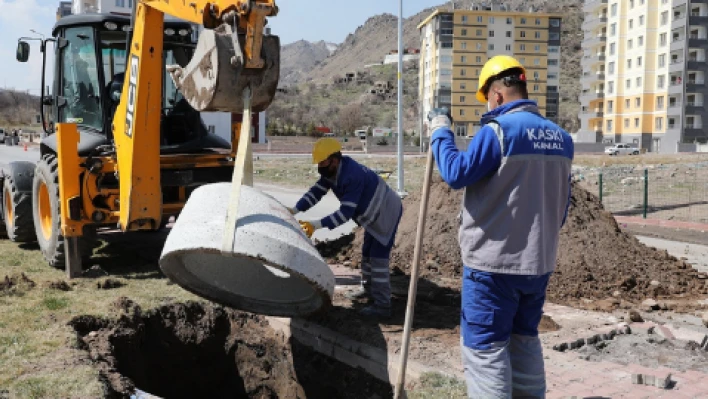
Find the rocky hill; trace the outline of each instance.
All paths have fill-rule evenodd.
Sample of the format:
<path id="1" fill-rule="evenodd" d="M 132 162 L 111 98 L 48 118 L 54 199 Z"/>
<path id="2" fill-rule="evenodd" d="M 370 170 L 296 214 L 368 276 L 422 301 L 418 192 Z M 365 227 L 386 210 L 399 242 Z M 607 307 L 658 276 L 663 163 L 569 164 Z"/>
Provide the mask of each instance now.
<path id="1" fill-rule="evenodd" d="M 322 41 L 313 43 L 305 40 L 299 40 L 299 41 L 283 46 L 281 52 L 281 57 L 280 86 L 287 86 L 295 85 L 306 80 L 306 76 L 308 72 L 316 68 L 320 63 L 331 55 L 339 47 L 335 44 Z"/>
<path id="2" fill-rule="evenodd" d="M 31 95 L 24 92 L 0 89 L 0 127 L 4 128 L 26 126 L 36 122 L 35 120 L 38 110 L 40 101 L 38 96 Z"/>
<path id="3" fill-rule="evenodd" d="M 291 55 L 283 59 L 281 66 L 285 77 L 283 83 L 291 86 L 306 83 L 329 84 L 337 77 L 348 71 L 363 71 L 365 65 L 380 62 L 392 50 L 397 49 L 397 17 L 390 14 L 382 14 L 370 18 L 346 38 L 331 55 L 324 58 L 317 58 L 325 53 L 319 50 L 316 56 L 312 55 L 304 56 L 312 62 L 301 61 L 303 57 Z M 542 0 L 509 0 L 504 3 L 514 10 L 527 11 L 532 7 L 540 12 L 558 13 L 563 16 L 560 89 L 561 96 L 560 115 L 561 124 L 569 131 L 576 131 L 579 127 L 578 113 L 579 109 L 580 78 L 581 72 L 580 61 L 582 54 L 580 43 L 582 39 L 581 24 L 583 20 L 582 9 L 582 0 L 560 0 L 553 2 Z M 469 0 L 456 0 L 423 10 L 404 21 L 404 47 L 421 47 L 417 25 L 436 8 L 459 9 L 470 8 L 473 2 Z M 283 48 L 283 53 L 298 53 L 298 49 L 302 49 L 303 54 L 314 54 L 310 47 L 299 41 Z M 350 101 L 355 101 L 357 96 L 351 96 Z M 299 60 L 293 65 L 290 60 Z M 330 90 L 338 90 L 335 86 Z M 418 82 L 412 82 L 416 87 Z M 308 100 L 299 99 L 300 102 Z"/>

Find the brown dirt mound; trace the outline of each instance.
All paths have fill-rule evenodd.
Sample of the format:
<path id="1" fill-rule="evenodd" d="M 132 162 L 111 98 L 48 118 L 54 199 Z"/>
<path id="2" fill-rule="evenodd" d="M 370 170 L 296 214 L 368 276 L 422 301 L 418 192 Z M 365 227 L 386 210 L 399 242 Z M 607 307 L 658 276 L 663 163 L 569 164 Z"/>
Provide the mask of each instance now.
<path id="1" fill-rule="evenodd" d="M 622 231 L 611 214 L 603 209 L 597 197 L 573 183 L 570 209 L 566 224 L 562 230 L 556 271 L 551 279 L 548 291 L 548 299 L 554 303 L 587 306 L 585 299 L 596 300 L 614 297 L 616 306 L 620 303 L 619 299 L 632 302 L 640 302 L 648 297 L 668 299 L 701 297 L 708 294 L 706 274 L 695 271 L 686 263 L 662 251 L 645 246 L 632 236 Z M 432 184 L 425 233 L 420 275 L 433 280 L 450 279 L 456 283 L 458 288 L 462 266 L 457 237 L 458 217 L 461 204 L 461 192 L 452 190 L 438 177 Z M 400 269 L 408 272 L 412 261 L 420 202 L 420 194 L 408 196 L 404 201 L 404 216 L 401 222 L 391 260 L 392 269 Z M 318 243 L 317 247 L 332 262 L 343 263 L 350 260 L 353 267 L 359 267 L 363 229 L 358 229 L 353 234 L 330 243 Z"/>
<path id="2" fill-rule="evenodd" d="M 334 398 L 391 397 L 391 387 L 360 370 L 354 369 L 316 353 L 294 341 L 289 341 L 280 333 L 274 332 L 263 317 L 193 302 L 163 306 L 143 313 L 138 305 L 122 296 L 113 306 L 120 310 L 121 316 L 114 320 L 85 316 L 77 316 L 69 323 L 77 333 L 80 346 L 88 351 L 106 385 L 109 397 L 127 397 L 138 389 L 160 397 L 177 398 L 211 397 L 216 398 Z"/>
<path id="3" fill-rule="evenodd" d="M 97 289 L 101 289 L 106 290 L 111 289 L 118 288 L 122 287 L 126 285 L 125 283 L 119 280 L 111 278 L 110 278 L 105 279 L 105 280 L 97 282 Z"/>
<path id="4" fill-rule="evenodd" d="M 0 295 L 4 294 L 7 295 L 20 295 L 25 292 L 28 291 L 36 286 L 35 282 L 25 275 L 25 273 L 18 274 L 20 275 L 5 276 L 4 280 L 0 280 Z"/>
<path id="5" fill-rule="evenodd" d="M 57 280 L 55 281 L 49 281 L 45 283 L 47 287 L 47 288 L 56 290 L 65 291 L 72 291 L 72 288 L 66 281 L 62 280 Z"/>

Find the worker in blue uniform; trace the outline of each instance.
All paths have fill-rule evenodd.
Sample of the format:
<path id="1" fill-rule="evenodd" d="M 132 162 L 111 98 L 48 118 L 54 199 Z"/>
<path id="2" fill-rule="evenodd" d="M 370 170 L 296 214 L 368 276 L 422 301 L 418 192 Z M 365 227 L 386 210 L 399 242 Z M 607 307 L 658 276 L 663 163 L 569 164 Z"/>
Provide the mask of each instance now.
<path id="1" fill-rule="evenodd" d="M 316 205 L 330 189 L 340 201 L 340 208 L 335 212 L 321 219 L 301 222 L 304 231 L 310 236 L 318 229 L 323 228 L 334 229 L 352 219 L 365 230 L 361 264 L 361 284 L 358 290 L 349 294 L 348 298 L 354 300 L 366 298 L 374 302 L 360 311 L 365 316 L 388 318 L 391 314 L 391 296 L 389 260 L 399 222 L 402 215 L 402 203 L 400 198 L 378 174 L 347 156 L 341 154 L 341 144 L 336 138 L 322 138 L 314 144 L 312 155 L 313 163 L 318 165 L 319 179 L 289 212 L 293 214 L 306 211 Z"/>
<path id="2" fill-rule="evenodd" d="M 548 282 L 555 267 L 560 230 L 565 221 L 569 203 L 571 167 L 575 147 L 568 133 L 541 115 L 536 103 L 528 99 L 525 68 L 511 56 L 495 56 L 485 64 L 480 74 L 476 98 L 487 105 L 488 112 L 481 117 L 482 128 L 475 134 L 466 151 L 458 151 L 447 110 L 433 110 L 430 115 L 431 148 L 442 178 L 454 189 L 464 189 L 462 217 L 458 235 L 463 265 L 461 320 L 462 357 L 469 398 L 477 399 L 522 397 L 527 398 L 544 398 L 546 389 L 545 371 L 538 327 L 542 316 Z"/>

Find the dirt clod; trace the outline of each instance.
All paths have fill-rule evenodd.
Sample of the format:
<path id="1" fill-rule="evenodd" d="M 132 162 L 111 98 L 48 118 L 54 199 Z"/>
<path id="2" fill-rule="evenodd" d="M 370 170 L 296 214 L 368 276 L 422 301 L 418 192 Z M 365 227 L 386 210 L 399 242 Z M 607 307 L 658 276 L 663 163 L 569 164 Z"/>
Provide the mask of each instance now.
<path id="1" fill-rule="evenodd" d="M 53 289 L 63 291 L 70 291 L 73 289 L 72 288 L 66 281 L 62 280 L 58 280 L 54 281 L 50 281 L 46 283 L 46 284 L 49 289 Z"/>
<path id="2" fill-rule="evenodd" d="M 119 288 L 125 285 L 126 284 L 120 281 L 120 280 L 109 278 L 106 279 L 97 283 L 97 288 L 106 290 L 109 289 Z"/>
<path id="3" fill-rule="evenodd" d="M 685 263 L 663 251 L 645 246 L 634 237 L 622 231 L 611 213 L 605 211 L 597 197 L 574 183 L 568 217 L 561 232 L 556 270 L 549 283 L 547 298 L 551 302 L 597 310 L 610 311 L 631 303 L 638 303 L 647 298 L 688 300 L 705 297 L 708 292 L 704 280 L 705 274 L 685 268 Z M 462 192 L 452 190 L 439 177 L 432 183 L 420 271 L 420 276 L 437 281 L 446 280 L 450 288 L 459 290 L 462 266 L 457 237 L 462 196 Z M 404 199 L 404 211 L 391 257 L 391 267 L 410 272 L 418 218 L 420 195 L 415 193 Z M 318 250 L 332 262 L 351 261 L 354 268 L 360 267 L 363 230 L 359 228 L 351 235 L 332 242 L 318 244 Z"/>
<path id="4" fill-rule="evenodd" d="M 543 315 L 540 323 L 538 329 L 540 333 L 556 331 L 560 330 L 561 326 L 553 320 L 550 316 L 546 315 Z"/>
<path id="5" fill-rule="evenodd" d="M 15 274 L 11 276 L 6 275 L 4 280 L 0 280 L 0 295 L 20 295 L 25 292 L 28 291 L 36 286 L 35 282 L 25 275 L 25 272 L 20 274 Z"/>
<path id="6" fill-rule="evenodd" d="M 633 322 L 643 322 L 644 320 L 639 312 L 635 310 L 630 310 L 628 313 L 627 319 L 628 319 Z"/>
<path id="7" fill-rule="evenodd" d="M 76 330 L 80 346 L 88 351 L 107 386 L 108 397 L 127 397 L 137 388 L 150 394 L 168 398 L 191 398 L 200 397 L 223 398 L 337 398 L 391 397 L 391 387 L 360 370 L 349 367 L 319 354 L 271 329 L 265 319 L 261 316 L 193 302 L 168 305 L 144 312 L 128 298 L 121 298 L 119 305 L 131 307 L 132 313 L 113 320 L 86 316 L 75 317 L 69 324 Z"/>

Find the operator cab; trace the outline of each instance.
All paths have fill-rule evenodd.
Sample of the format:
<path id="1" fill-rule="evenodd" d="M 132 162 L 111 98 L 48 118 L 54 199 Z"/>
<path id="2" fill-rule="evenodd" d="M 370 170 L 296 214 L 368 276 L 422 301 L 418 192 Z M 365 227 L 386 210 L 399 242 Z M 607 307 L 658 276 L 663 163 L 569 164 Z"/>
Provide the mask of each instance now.
<path id="1" fill-rule="evenodd" d="M 100 146 L 111 144 L 113 118 L 123 89 L 126 66 L 126 45 L 130 32 L 130 18 L 118 15 L 92 14 L 80 14 L 63 17 L 57 22 L 52 31 L 55 46 L 54 84 L 51 97 L 44 100 L 45 105 L 51 104 L 53 120 L 59 123 L 76 123 L 80 132 L 79 155 L 84 157 Z M 192 27 L 189 23 L 166 19 L 164 25 L 161 126 L 159 134 L 161 139 L 161 153 L 208 152 L 212 149 L 231 149 L 229 143 L 208 131 L 199 113 L 190 106 L 175 87 L 164 65 L 177 64 L 184 66 L 188 64 L 195 46 L 192 35 Z M 42 141 L 42 151 L 57 152 L 56 136 L 50 135 Z M 21 42 L 18 48 L 18 60 L 20 56 Z M 48 133 L 54 133 L 50 127 Z M 28 45 L 23 49 L 28 52 Z"/>

